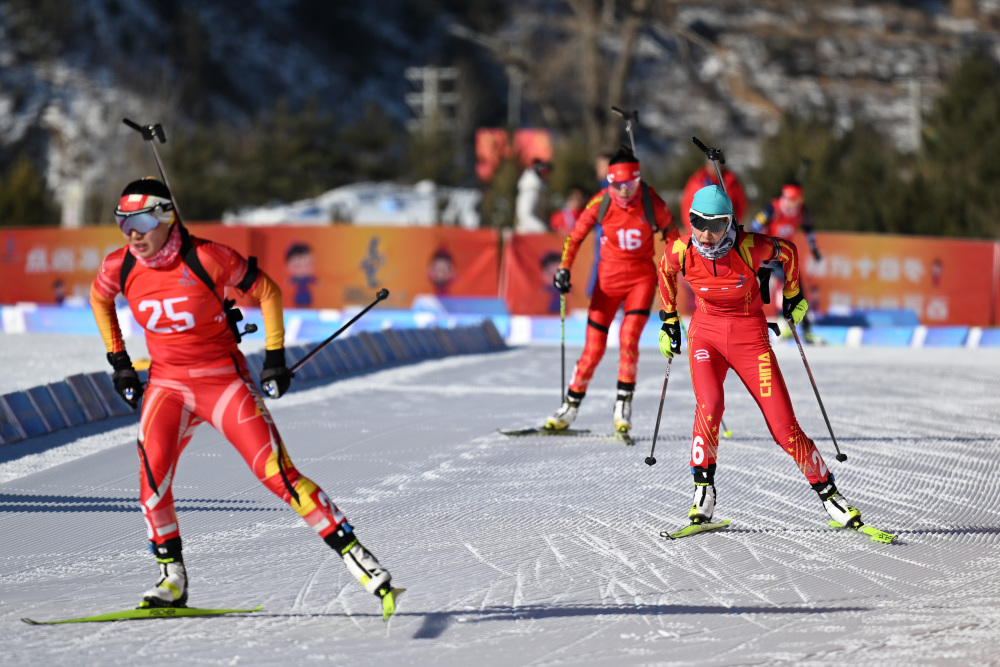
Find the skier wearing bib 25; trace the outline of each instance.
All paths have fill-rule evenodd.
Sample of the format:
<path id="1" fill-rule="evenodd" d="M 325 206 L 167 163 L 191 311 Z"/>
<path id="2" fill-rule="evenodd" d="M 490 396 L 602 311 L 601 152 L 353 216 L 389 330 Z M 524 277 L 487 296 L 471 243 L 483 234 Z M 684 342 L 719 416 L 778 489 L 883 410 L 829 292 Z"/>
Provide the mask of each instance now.
<path id="1" fill-rule="evenodd" d="M 620 332 L 620 356 L 616 399 L 613 416 L 615 430 L 627 436 L 631 426 L 631 403 L 636 379 L 639 337 L 648 319 L 656 288 L 656 269 L 654 257 L 654 234 L 662 233 L 669 246 L 679 235 L 672 215 L 664 202 L 653 189 L 641 182 L 639 161 L 629 149 L 622 147 L 610 160 L 608 175 L 609 186 L 592 197 L 569 236 L 561 264 L 554 277 L 553 285 L 564 294 L 570 290 L 570 272 L 582 241 L 596 224 L 601 224 L 600 249 L 601 258 L 589 308 L 584 351 L 575 366 L 568 392 L 560 409 L 546 420 L 546 429 L 566 430 L 574 420 L 593 374 L 605 351 L 610 326 L 619 307 L 624 303 L 624 315 Z"/>
<path id="2" fill-rule="evenodd" d="M 708 523 L 712 519 L 716 498 L 714 479 L 719 441 L 719 426 L 724 410 L 724 380 L 730 367 L 736 372 L 760 408 L 773 438 L 794 460 L 818 495 L 830 517 L 843 526 L 861 526 L 861 512 L 848 504 L 835 485 L 834 478 L 813 441 L 804 434 L 795 418 L 791 401 L 770 344 L 757 275 L 757 268 L 770 261 L 780 262 L 785 272 L 783 314 L 798 324 L 808 308 L 799 286 L 799 258 L 795 245 L 786 240 L 742 231 L 735 222 L 732 204 L 722 188 L 713 184 L 696 192 L 690 209 L 691 234 L 669 244 L 659 265 L 661 298 L 666 315 L 659 338 L 661 352 L 667 359 L 680 352 L 681 337 L 677 311 L 677 273 L 685 277 L 696 296 L 696 310 L 688 329 L 688 354 L 696 402 L 690 465 L 695 484 L 694 500 L 687 516 L 693 524 Z"/>
<path id="3" fill-rule="evenodd" d="M 157 584 L 143 594 L 140 607 L 186 607 L 188 583 L 172 489 L 179 458 L 198 425 L 207 421 L 235 447 L 261 483 L 293 508 L 344 561 L 348 569 L 368 591 L 381 599 L 386 619 L 396 608 L 389 573 L 358 541 L 349 522 L 318 486 L 299 472 L 293 464 L 237 345 L 241 337 L 235 321 L 242 317 L 222 295 L 225 285 L 259 300 L 265 331 L 265 359 L 260 379 L 274 399 L 288 390 L 292 376 L 285 363 L 281 289 L 262 270 L 229 247 L 190 236 L 176 214 L 169 189 L 155 178 L 131 182 L 123 192 L 115 216 L 128 244 L 106 256 L 91 287 L 91 305 L 112 366 L 115 389 L 133 409 L 143 398 L 137 445 L 140 467 L 140 503 L 152 551 L 161 570 Z M 122 291 L 136 320 L 144 327 L 151 364 L 148 383 L 144 389 L 125 349 L 113 299 Z"/>

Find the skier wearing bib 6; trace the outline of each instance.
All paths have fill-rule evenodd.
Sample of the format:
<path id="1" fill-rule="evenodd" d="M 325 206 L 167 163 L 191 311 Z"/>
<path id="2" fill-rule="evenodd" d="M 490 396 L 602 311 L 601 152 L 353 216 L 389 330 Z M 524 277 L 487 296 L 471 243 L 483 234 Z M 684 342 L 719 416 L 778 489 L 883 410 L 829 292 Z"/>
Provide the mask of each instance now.
<path id="1" fill-rule="evenodd" d="M 724 410 L 724 380 L 730 368 L 735 371 L 763 413 L 772 437 L 794 460 L 817 494 L 831 518 L 842 526 L 861 527 L 861 511 L 849 505 L 834 483 L 834 478 L 813 441 L 804 434 L 795 417 L 791 401 L 769 341 L 767 322 L 763 312 L 757 270 L 768 261 L 780 262 L 785 272 L 783 316 L 800 323 L 808 307 L 799 285 L 799 258 L 796 246 L 787 240 L 742 231 L 735 222 L 732 203 L 721 187 L 712 184 L 697 191 L 690 209 L 692 232 L 668 245 L 659 265 L 660 290 L 665 316 L 659 339 L 661 352 L 667 359 L 680 352 L 681 336 L 677 313 L 677 274 L 684 276 L 696 296 L 696 309 L 688 329 L 688 356 L 696 401 L 690 463 L 695 485 L 694 500 L 687 516 L 692 524 L 711 523 L 716 501 L 714 480 L 719 441 L 719 426 Z"/>

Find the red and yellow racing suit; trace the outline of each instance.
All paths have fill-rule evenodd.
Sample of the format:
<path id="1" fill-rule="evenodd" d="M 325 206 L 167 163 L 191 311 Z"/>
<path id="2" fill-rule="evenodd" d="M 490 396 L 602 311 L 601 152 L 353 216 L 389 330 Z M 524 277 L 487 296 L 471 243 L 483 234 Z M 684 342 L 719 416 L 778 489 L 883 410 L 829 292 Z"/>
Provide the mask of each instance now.
<path id="1" fill-rule="evenodd" d="M 652 227 L 646 218 L 640 191 L 625 206 L 619 205 L 606 188 L 592 198 L 578 219 L 569 237 L 560 268 L 571 269 L 581 243 L 597 222 L 597 216 L 603 196 L 612 197 L 601 225 L 600 262 L 588 312 L 588 321 L 584 350 L 575 367 L 569 390 L 584 394 L 593 374 L 605 351 L 610 326 L 619 307 L 624 303 L 624 315 L 620 332 L 620 354 L 618 377 L 619 383 L 634 384 L 636 379 L 639 338 L 648 318 L 656 287 L 656 268 L 654 260 L 654 235 Z M 664 201 L 650 188 L 656 230 L 666 234 L 668 246 L 679 236 L 672 216 Z"/>
<path id="2" fill-rule="evenodd" d="M 299 473 L 289 458 L 228 323 L 219 297 L 188 268 L 179 254 L 173 261 L 156 270 L 137 261 L 128 275 L 124 293 L 136 321 L 144 327 L 151 364 L 141 412 L 138 440 L 140 464 L 140 501 L 149 539 L 158 544 L 180 536 L 172 491 L 178 459 L 198 426 L 206 421 L 235 447 L 259 480 L 274 493 L 291 505 L 322 538 L 332 534 L 346 519 L 317 485 Z M 122 248 L 106 256 L 91 287 L 91 305 L 108 353 L 125 350 L 113 300 L 120 290 L 120 275 L 127 248 Z M 200 262 L 218 289 L 239 285 L 248 271 L 248 261 L 228 246 L 190 237 Z M 284 329 L 280 288 L 261 270 L 247 293 L 259 300 L 265 327 L 267 349 L 283 348 Z"/>
<path id="3" fill-rule="evenodd" d="M 773 438 L 794 460 L 810 483 L 826 482 L 830 473 L 815 444 L 802 431 L 795 417 L 789 395 L 770 344 L 756 272 L 760 265 L 769 261 L 779 261 L 787 274 L 783 292 L 786 299 L 799 293 L 799 258 L 795 244 L 761 234 L 738 231 L 735 246 L 718 260 L 708 260 L 699 254 L 687 235 L 669 244 L 659 265 L 660 290 L 664 311 L 676 312 L 677 274 L 682 272 L 696 296 L 696 310 L 688 329 L 688 356 L 696 400 L 690 464 L 693 470 L 708 467 L 716 463 L 720 422 L 724 411 L 724 379 L 730 367 L 735 371 L 760 408 Z"/>

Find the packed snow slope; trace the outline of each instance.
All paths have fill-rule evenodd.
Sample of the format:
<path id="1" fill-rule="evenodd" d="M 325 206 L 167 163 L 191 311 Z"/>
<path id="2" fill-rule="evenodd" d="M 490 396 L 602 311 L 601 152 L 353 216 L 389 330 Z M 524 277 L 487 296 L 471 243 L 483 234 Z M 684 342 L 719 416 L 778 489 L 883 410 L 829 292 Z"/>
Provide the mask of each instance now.
<path id="1" fill-rule="evenodd" d="M 998 506 L 1000 353 L 992 350 L 806 349 L 840 447 L 850 459 L 839 462 L 796 348 L 781 347 L 778 356 L 804 430 L 816 440 L 847 498 L 877 527 L 900 534 L 897 543 L 885 546 L 853 532 L 830 529 L 820 503 L 788 456 L 771 441 L 760 413 L 742 385 L 731 375 L 726 423 L 735 435 L 720 446 L 717 517 L 733 520 L 730 528 L 669 542 L 658 533 L 683 526 L 693 489 L 687 458 L 695 402 L 684 359 L 672 365 L 653 468 L 646 465 L 666 365 L 655 349 L 643 349 L 634 411 L 636 447 L 625 447 L 610 438 L 616 350 L 608 350 L 575 425 L 593 430 L 593 436 L 507 438 L 495 429 L 539 424 L 559 404 L 559 348 L 538 347 L 424 362 L 309 388 L 269 403 L 293 459 L 345 511 L 363 541 L 407 590 L 391 623 L 381 621 L 379 605 L 293 511 L 267 492 L 218 434 L 202 425 L 181 460 L 174 485 L 189 571 L 191 606 L 265 608 L 248 616 L 32 627 L 18 620 L 69 618 L 133 607 L 157 576 L 136 500 L 138 467 L 132 422 L 112 422 L 110 432 L 72 431 L 0 448 L 0 655 L 4 664 L 105 665 L 163 664 L 548 665 L 996 664 L 1000 648 L 1000 510 Z M 29 364 L 34 352 L 26 345 L 17 363 Z M 569 349 L 569 368 L 580 349 Z"/>

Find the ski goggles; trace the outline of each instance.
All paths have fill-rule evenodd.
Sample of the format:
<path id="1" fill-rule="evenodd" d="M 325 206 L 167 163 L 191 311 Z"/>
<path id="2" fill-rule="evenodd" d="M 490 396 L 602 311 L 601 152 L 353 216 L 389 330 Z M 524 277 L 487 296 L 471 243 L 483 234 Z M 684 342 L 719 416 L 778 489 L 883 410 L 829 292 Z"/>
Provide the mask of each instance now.
<path id="1" fill-rule="evenodd" d="M 115 210 L 115 219 L 123 234 L 129 235 L 133 230 L 141 234 L 149 233 L 160 224 L 170 224 L 174 222 L 175 216 L 173 204 L 169 202 L 161 202 L 153 206 L 131 211 L 124 211 L 119 208 Z"/>
<path id="2" fill-rule="evenodd" d="M 728 213 L 714 215 L 706 214 L 691 210 L 689 216 L 691 226 L 698 231 L 716 233 L 723 231 L 729 226 L 730 222 L 733 218 L 733 214 Z"/>
<path id="3" fill-rule="evenodd" d="M 609 183 L 609 187 L 614 191 L 620 194 L 624 194 L 631 195 L 637 190 L 641 179 L 637 177 L 623 181 L 614 181 Z"/>

